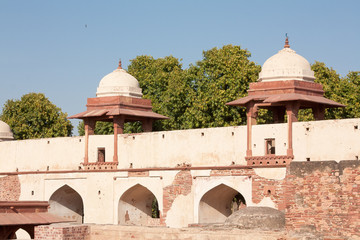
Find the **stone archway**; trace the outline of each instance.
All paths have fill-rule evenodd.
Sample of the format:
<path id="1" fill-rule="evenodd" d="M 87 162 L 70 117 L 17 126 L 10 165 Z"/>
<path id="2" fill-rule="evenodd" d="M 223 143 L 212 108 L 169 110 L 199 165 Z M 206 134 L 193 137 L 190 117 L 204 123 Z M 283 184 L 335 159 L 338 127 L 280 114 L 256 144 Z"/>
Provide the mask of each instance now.
<path id="1" fill-rule="evenodd" d="M 154 194 L 148 189 L 140 184 L 136 184 L 136 185 L 127 190 L 121 197 L 119 201 L 118 208 L 118 224 L 133 225 L 140 225 L 144 226 L 153 225 L 158 225 L 160 222 L 159 216 L 158 203 L 156 198 Z"/>
<path id="2" fill-rule="evenodd" d="M 203 196 L 200 201 L 199 206 L 199 223 L 221 223 L 225 221 L 227 217 L 231 215 L 235 211 L 239 208 L 246 206 L 245 198 L 236 190 L 223 184 L 221 184 L 206 192 Z"/>
<path id="3" fill-rule="evenodd" d="M 67 185 L 64 185 L 52 194 L 49 200 L 50 207 L 49 208 L 49 213 L 65 218 L 66 220 L 70 220 L 79 223 L 83 223 L 84 212 L 83 201 L 80 195 L 73 189 Z"/>
<path id="4" fill-rule="evenodd" d="M 26 229 L 20 228 L 15 232 L 16 239 L 32 239 L 31 235 L 30 234 Z"/>

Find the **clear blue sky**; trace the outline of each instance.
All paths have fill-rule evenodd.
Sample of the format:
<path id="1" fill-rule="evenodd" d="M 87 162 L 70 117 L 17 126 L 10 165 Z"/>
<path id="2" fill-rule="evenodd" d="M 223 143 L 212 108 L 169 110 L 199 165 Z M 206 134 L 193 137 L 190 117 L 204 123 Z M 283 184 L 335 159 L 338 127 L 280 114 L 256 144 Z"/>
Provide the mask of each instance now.
<path id="1" fill-rule="evenodd" d="M 139 55 L 150 55 L 156 58 L 172 55 L 182 60 L 184 69 L 202 58 L 202 51 L 228 44 L 239 45 L 252 53 L 251 59 L 260 65 L 284 46 L 284 33 L 288 33 L 291 47 L 310 62 L 321 61 L 344 76 L 350 71 L 360 71 L 360 1 L 303 0 L 295 1 L 239 1 L 222 0 L 218 1 L 204 0 L 122 1 L 64 0 L 58 1 L 40 0 L 0 0 L 0 112 L 7 99 L 18 99 L 24 94 L 31 92 L 42 92 L 55 104 L 70 115 L 84 111 L 87 97 L 95 97 L 96 89 L 101 78 L 115 69 L 120 57 L 126 69 L 130 60 Z"/>

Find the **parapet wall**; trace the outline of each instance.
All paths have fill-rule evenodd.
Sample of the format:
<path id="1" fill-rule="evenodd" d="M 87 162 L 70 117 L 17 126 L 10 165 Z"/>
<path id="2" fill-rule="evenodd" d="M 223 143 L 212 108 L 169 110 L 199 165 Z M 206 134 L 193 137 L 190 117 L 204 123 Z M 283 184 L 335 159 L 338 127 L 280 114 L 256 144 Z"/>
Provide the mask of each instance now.
<path id="1" fill-rule="evenodd" d="M 245 159 L 247 139 L 246 126 L 185 130 L 131 134 L 123 134 L 118 136 L 118 156 L 119 162 L 118 169 L 137 168 L 173 168 L 179 166 L 190 166 L 194 167 L 213 166 L 246 165 Z M 310 161 L 333 160 L 337 161 L 359 159 L 360 153 L 360 119 L 345 119 L 343 120 L 333 120 L 306 122 L 298 122 L 293 124 L 293 137 L 294 161 Z M 70 137 L 66 138 L 39 139 L 16 141 L 0 142 L 0 158 L 1 172 L 32 171 L 78 170 L 84 160 L 85 152 L 84 137 Z M 282 124 L 253 125 L 252 147 L 254 156 L 265 156 L 265 139 L 273 138 L 275 141 L 276 155 L 285 155 L 288 145 L 287 138 L 287 124 Z M 89 162 L 98 162 L 98 149 L 104 149 L 106 162 L 112 162 L 114 150 L 114 137 L 110 135 L 94 135 L 89 137 Z"/>

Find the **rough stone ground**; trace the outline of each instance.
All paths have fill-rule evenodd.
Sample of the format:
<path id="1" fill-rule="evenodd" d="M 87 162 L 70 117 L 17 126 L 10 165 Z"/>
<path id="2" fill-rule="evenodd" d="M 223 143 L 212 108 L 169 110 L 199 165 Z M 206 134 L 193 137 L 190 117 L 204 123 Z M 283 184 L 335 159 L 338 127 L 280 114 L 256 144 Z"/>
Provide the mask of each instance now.
<path id="1" fill-rule="evenodd" d="M 259 239 L 270 240 L 283 240 L 287 239 L 285 231 L 267 231 L 245 230 L 236 229 L 217 226 L 213 227 L 208 226 L 205 228 L 200 227 L 184 228 L 179 229 L 162 227 L 148 227 L 128 226 L 106 225 L 92 225 L 90 228 L 90 236 L 89 240 L 97 239 L 98 240 L 138 239 L 147 240 L 159 239 L 164 240 L 173 239 L 196 240 L 255 240 Z"/>
<path id="2" fill-rule="evenodd" d="M 79 224 L 74 225 L 68 224 L 52 224 L 54 225 L 42 226 L 42 236 L 36 236 L 35 239 L 40 240 L 115 240 L 119 240 L 123 239 L 130 240 L 134 239 L 149 240 L 157 239 L 162 240 L 178 239 L 191 240 L 343 240 L 360 240 L 360 237 L 354 236 L 349 238 L 329 237 L 324 237 L 315 232 L 313 228 L 304 228 L 296 232 L 289 232 L 285 230 L 276 230 L 268 231 L 256 229 L 240 229 L 222 224 L 209 224 L 195 227 L 179 228 L 156 227 L 134 226 L 112 225 L 97 225 L 87 224 L 83 225 Z"/>

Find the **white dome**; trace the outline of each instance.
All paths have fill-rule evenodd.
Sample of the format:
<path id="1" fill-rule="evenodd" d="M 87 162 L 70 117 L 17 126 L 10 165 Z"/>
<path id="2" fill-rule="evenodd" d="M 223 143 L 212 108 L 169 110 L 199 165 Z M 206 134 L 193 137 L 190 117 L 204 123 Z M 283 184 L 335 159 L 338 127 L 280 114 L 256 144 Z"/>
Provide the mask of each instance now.
<path id="1" fill-rule="evenodd" d="M 276 54 L 266 60 L 262 67 L 262 71 L 260 72 L 258 81 L 276 81 L 293 80 L 314 81 L 315 77 L 310 65 L 308 61 L 303 57 L 299 55 L 293 50 L 287 47 L 285 47 Z"/>
<path id="2" fill-rule="evenodd" d="M 4 122 L 0 120 L 0 142 L 3 141 L 9 140 L 13 140 L 14 139 L 13 134 L 9 126 L 9 125 Z"/>
<path id="3" fill-rule="evenodd" d="M 123 69 L 121 67 L 121 62 L 119 68 L 115 70 L 111 73 L 102 78 L 97 89 L 97 94 L 96 92 L 97 97 L 118 96 L 127 96 L 141 98 L 142 96 L 142 91 L 136 78 L 129 74 Z"/>

